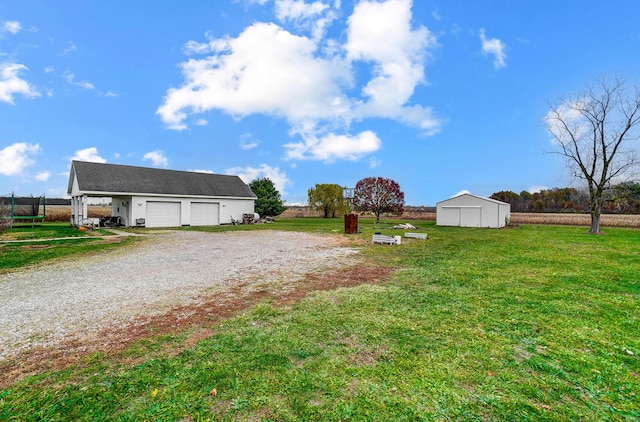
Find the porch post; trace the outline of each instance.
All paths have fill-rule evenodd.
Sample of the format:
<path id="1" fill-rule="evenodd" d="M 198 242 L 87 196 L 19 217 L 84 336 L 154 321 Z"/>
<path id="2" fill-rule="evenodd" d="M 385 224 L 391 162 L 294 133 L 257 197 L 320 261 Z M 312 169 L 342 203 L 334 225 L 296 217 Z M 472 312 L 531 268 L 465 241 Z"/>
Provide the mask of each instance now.
<path id="1" fill-rule="evenodd" d="M 78 227 L 83 219 L 87 218 L 87 208 L 88 204 L 87 195 L 81 196 L 73 196 L 71 199 L 71 224 Z"/>
<path id="2" fill-rule="evenodd" d="M 86 218 L 87 218 L 87 212 L 88 200 L 86 195 L 84 195 L 81 197 L 82 207 L 82 212 L 80 218 L 79 223 Z"/>
<path id="3" fill-rule="evenodd" d="M 70 222 L 72 226 L 76 226 L 76 225 L 77 217 L 76 219 L 77 207 L 76 203 L 77 201 L 77 197 L 72 195 L 71 200 L 71 204 Z"/>

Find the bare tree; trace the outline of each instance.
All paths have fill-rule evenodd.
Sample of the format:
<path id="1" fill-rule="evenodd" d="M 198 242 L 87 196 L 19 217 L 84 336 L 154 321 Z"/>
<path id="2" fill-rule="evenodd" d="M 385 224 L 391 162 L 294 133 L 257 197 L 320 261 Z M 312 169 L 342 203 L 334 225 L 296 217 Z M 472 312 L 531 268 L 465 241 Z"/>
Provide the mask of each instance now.
<path id="1" fill-rule="evenodd" d="M 567 167 L 574 177 L 585 181 L 589 194 L 589 206 L 591 217 L 590 233 L 600 233 L 600 217 L 605 191 L 614 183 L 630 178 L 634 169 L 638 163 L 637 151 L 640 134 L 640 87 L 636 85 L 629 87 L 625 78 L 618 75 L 610 76 L 601 75 L 581 93 L 567 98 L 561 98 L 556 105 L 551 105 L 545 120 L 548 129 L 559 149 L 554 152 L 564 157 Z"/>

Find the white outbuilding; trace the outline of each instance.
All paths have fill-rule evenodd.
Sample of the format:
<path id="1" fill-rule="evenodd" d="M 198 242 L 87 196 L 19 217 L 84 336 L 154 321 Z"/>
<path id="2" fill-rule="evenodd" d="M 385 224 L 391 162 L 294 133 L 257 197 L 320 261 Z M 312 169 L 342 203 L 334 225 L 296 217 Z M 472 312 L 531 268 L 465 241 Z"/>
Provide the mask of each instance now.
<path id="1" fill-rule="evenodd" d="M 436 225 L 443 226 L 476 227 L 501 228 L 507 224 L 510 217 L 510 204 L 489 198 L 474 195 L 467 193 L 462 194 L 437 203 L 436 218 Z"/>
<path id="2" fill-rule="evenodd" d="M 256 197 L 249 187 L 237 176 L 182 171 L 77 161 L 72 161 L 67 194 L 72 197 L 71 224 L 80 226 L 87 218 L 87 208 L 88 198 L 97 198 L 110 197 L 112 204 L 111 214 L 117 225 L 155 227 L 208 226 L 231 223 L 235 220 L 241 220 L 244 214 L 253 214 Z"/>

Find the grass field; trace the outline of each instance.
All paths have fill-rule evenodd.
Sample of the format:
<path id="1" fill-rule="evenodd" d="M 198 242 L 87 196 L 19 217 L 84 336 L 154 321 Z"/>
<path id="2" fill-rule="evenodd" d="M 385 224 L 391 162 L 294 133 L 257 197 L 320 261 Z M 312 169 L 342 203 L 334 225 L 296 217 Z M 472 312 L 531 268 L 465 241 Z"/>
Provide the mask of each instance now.
<path id="1" fill-rule="evenodd" d="M 67 223 L 46 223 L 37 225 L 33 228 L 29 226 L 23 226 L 15 227 L 0 234 L 0 274 L 11 270 L 29 265 L 35 265 L 56 259 L 67 258 L 74 256 L 80 259 L 84 256 L 122 246 L 126 244 L 135 242 L 135 238 L 102 240 L 101 236 L 109 236 L 114 234 L 102 230 L 88 231 L 82 231 L 72 227 Z M 123 243 L 118 246 L 114 243 Z"/>
<path id="2" fill-rule="evenodd" d="M 589 227 L 591 222 L 589 213 L 511 213 L 511 224 L 569 225 L 584 226 Z M 602 214 L 601 219 L 602 228 L 613 227 L 640 228 L 640 214 Z M 436 213 L 422 209 L 422 207 L 408 207 L 400 217 L 392 216 L 383 216 L 382 219 L 387 219 L 391 221 L 403 220 L 436 221 Z M 316 217 L 321 216 L 319 212 L 310 210 L 306 207 L 297 206 L 286 210 L 283 216 L 288 218 L 303 217 Z M 363 213 L 364 218 L 373 218 L 372 213 Z"/>
<path id="3" fill-rule="evenodd" d="M 267 420 L 280 421 L 315 420 L 399 421 L 408 420 L 640 420 L 640 282 L 636 273 L 640 265 L 640 231 L 610 227 L 604 235 L 587 235 L 584 227 L 530 225 L 500 230 L 436 227 L 432 222 L 414 221 L 429 236 L 428 240 L 403 239 L 402 245 L 382 246 L 369 243 L 375 228 L 371 220 L 361 220 L 362 234 L 344 238 L 362 251 L 365 266 L 388 266 L 395 271 L 383 282 L 312 293 L 300 301 L 284 305 L 268 300 L 224 319 L 213 317 L 201 327 L 177 327 L 170 334 L 150 335 L 114 355 L 95 354 L 87 356 L 79 364 L 60 371 L 38 374 L 0 390 L 0 420 Z M 268 225 L 219 227 L 206 230 L 253 230 L 287 229 L 340 234 L 342 219 L 291 218 Z M 196 343 L 188 342 L 189 332 L 205 328 L 209 334 Z"/>

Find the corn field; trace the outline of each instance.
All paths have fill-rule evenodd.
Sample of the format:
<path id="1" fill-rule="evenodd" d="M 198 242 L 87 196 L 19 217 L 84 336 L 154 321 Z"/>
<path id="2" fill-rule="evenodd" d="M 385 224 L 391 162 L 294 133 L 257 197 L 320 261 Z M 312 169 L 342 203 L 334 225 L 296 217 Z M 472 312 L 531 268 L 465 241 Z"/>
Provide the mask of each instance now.
<path id="1" fill-rule="evenodd" d="M 46 211 L 46 216 L 45 221 L 52 222 L 69 222 L 71 218 L 71 210 L 69 206 L 59 206 L 47 206 Z M 87 211 L 89 219 L 90 218 L 110 217 L 112 211 L 111 207 L 89 206 Z"/>
<path id="2" fill-rule="evenodd" d="M 511 213 L 511 223 L 516 224 L 530 224 L 553 225 L 569 225 L 590 226 L 591 219 L 589 214 L 540 213 Z M 618 214 L 601 214 L 601 227 L 619 227 L 640 228 L 640 215 Z"/>
<path id="3" fill-rule="evenodd" d="M 591 226 L 590 214 L 567 213 L 511 213 L 511 224 L 519 224 L 560 225 Z M 601 227 L 617 227 L 640 228 L 640 215 L 618 214 L 602 214 L 601 219 Z M 411 209 L 405 212 L 400 216 L 381 216 L 381 219 L 394 220 L 415 220 L 436 221 L 436 212 Z M 285 217 L 321 217 L 320 213 L 306 208 L 308 207 L 291 207 L 280 216 Z M 363 213 L 359 212 L 360 218 L 374 218 L 373 213 Z"/>

